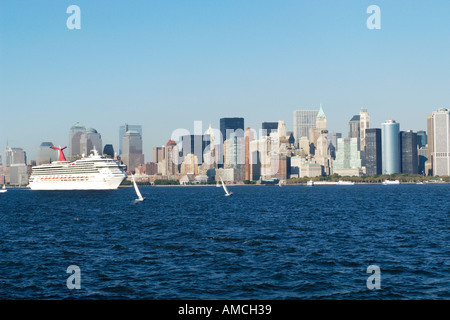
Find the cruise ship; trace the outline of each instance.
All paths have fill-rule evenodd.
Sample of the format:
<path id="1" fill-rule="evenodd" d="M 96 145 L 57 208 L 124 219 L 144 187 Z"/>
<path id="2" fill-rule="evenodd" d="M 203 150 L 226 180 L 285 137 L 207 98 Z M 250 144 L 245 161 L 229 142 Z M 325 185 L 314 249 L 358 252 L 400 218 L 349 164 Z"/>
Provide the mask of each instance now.
<path id="1" fill-rule="evenodd" d="M 63 151 L 66 147 L 60 148 L 52 146 L 52 148 L 58 150 L 59 155 L 58 160 L 51 163 L 33 167 L 28 187 L 33 190 L 109 190 L 116 189 L 127 176 L 124 170 L 124 166 L 112 159 L 100 156 L 96 150 L 92 150 L 92 154 L 88 156 L 84 156 L 80 159 L 73 162 L 66 161 Z"/>

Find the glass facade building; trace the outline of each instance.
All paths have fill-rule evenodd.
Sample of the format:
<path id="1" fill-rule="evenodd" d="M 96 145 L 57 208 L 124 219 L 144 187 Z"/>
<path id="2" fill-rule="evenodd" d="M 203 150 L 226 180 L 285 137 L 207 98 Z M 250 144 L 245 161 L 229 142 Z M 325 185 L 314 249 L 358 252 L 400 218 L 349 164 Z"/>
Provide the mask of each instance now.
<path id="1" fill-rule="evenodd" d="M 365 158 L 366 174 L 369 175 L 380 175 L 382 172 L 382 152 L 381 133 L 381 129 L 377 128 L 371 128 L 365 130 L 365 150 L 364 154 Z"/>
<path id="2" fill-rule="evenodd" d="M 309 133 L 310 129 L 316 127 L 316 119 L 319 112 L 318 110 L 295 110 L 293 113 L 293 130 L 295 141 L 296 147 L 299 147 L 300 137 L 306 137 L 310 139 Z"/>
<path id="3" fill-rule="evenodd" d="M 393 174 L 401 172 L 401 163 L 400 140 L 400 124 L 392 120 L 388 120 L 382 124 L 382 174 Z"/>
<path id="4" fill-rule="evenodd" d="M 418 174 L 418 161 L 417 138 L 417 133 L 410 131 L 403 132 L 403 130 L 400 134 L 401 154 L 401 172 L 408 174 Z"/>

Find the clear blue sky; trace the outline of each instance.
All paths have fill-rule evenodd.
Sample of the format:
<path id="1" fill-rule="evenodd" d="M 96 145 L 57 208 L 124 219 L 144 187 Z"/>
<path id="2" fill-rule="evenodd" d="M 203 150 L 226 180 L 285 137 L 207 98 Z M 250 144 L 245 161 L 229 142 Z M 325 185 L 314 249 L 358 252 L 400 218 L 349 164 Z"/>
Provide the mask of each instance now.
<path id="1" fill-rule="evenodd" d="M 385 119 L 394 119 L 400 123 L 402 130 L 426 130 L 426 115 L 441 107 L 448 107 L 450 100 L 450 1 L 312 0 L 222 0 L 96 1 L 64 0 L 40 1 L 0 0 L 0 150 L 4 150 L 8 138 L 10 147 L 24 147 L 29 159 L 35 159 L 41 141 L 51 141 L 57 145 L 68 145 L 68 129 L 78 121 L 101 132 L 104 144 L 111 143 L 118 149 L 118 127 L 126 122 L 143 125 L 145 161 L 151 161 L 152 147 L 167 143 L 173 130 L 180 128 L 192 130 L 195 119 L 203 121 L 205 131 L 209 123 L 218 129 L 220 117 L 245 117 L 245 125 L 259 129 L 264 121 L 286 120 L 287 131 L 292 130 L 292 114 L 295 109 L 318 109 L 321 102 L 327 117 L 329 130 L 347 134 L 347 122 L 363 107 L 369 110 L 372 127 L 379 127 Z M 81 30 L 70 30 L 66 27 L 67 7 L 73 3 L 81 8 Z M 366 8 L 373 3 L 381 8 L 381 30 L 368 30 Z"/>

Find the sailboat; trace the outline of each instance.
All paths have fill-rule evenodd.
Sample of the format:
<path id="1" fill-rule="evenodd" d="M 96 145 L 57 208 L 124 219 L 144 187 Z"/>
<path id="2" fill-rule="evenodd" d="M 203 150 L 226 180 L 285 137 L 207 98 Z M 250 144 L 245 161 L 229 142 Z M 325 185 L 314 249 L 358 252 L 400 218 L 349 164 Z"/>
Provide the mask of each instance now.
<path id="1" fill-rule="evenodd" d="M 0 193 L 6 193 L 7 191 L 5 184 L 4 184 L 2 188 L 1 190 L 0 188 Z"/>
<path id="2" fill-rule="evenodd" d="M 142 201 L 146 198 L 142 197 L 142 196 L 139 190 L 135 180 L 134 175 L 132 175 L 132 179 L 134 187 L 135 190 L 138 197 L 139 198 L 134 200 L 136 201 Z"/>
<path id="3" fill-rule="evenodd" d="M 220 177 L 222 185 L 223 188 L 226 194 L 224 195 L 226 196 L 230 196 L 234 193 L 228 191 L 228 190 L 225 184 L 224 183 L 222 178 Z"/>

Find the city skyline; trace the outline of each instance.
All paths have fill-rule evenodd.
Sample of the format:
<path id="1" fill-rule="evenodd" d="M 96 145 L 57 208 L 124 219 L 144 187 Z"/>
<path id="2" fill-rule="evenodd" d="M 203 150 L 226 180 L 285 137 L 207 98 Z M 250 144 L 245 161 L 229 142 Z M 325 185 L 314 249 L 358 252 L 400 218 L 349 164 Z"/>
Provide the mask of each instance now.
<path id="1" fill-rule="evenodd" d="M 0 109 L 3 121 L 0 127 L 0 149 L 4 150 L 8 139 L 9 146 L 23 148 L 30 159 L 36 159 L 39 145 L 46 140 L 58 145 L 68 144 L 68 130 L 76 121 L 101 133 L 104 144 L 112 144 L 118 151 L 117 128 L 126 123 L 144 126 L 143 146 L 146 162 L 151 160 L 153 147 L 165 145 L 176 128 L 183 128 L 193 132 L 194 121 L 203 121 L 203 131 L 210 125 L 219 129 L 219 119 L 225 117 L 243 117 L 246 125 L 258 130 L 263 122 L 285 120 L 287 132 L 293 130 L 292 111 L 297 110 L 318 110 L 321 103 L 327 115 L 329 131 L 342 133 L 346 137 L 348 121 L 363 108 L 370 112 L 372 128 L 379 128 L 385 120 L 394 119 L 402 124 L 402 130 L 426 130 L 426 115 L 443 107 L 448 108 L 449 54 L 447 13 L 450 6 L 446 1 L 408 3 L 406 12 L 405 4 L 386 1 L 375 1 L 381 10 L 381 30 L 371 30 L 366 27 L 368 1 L 337 3 L 330 1 L 306 2 L 292 1 L 246 1 L 221 2 L 199 1 L 195 3 L 175 2 L 136 2 L 132 5 L 117 1 L 0 2 Z M 68 30 L 66 8 L 73 3 L 81 8 L 81 30 Z"/>

